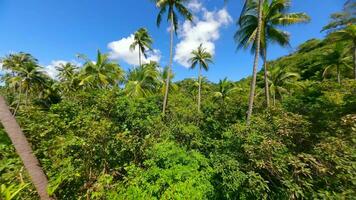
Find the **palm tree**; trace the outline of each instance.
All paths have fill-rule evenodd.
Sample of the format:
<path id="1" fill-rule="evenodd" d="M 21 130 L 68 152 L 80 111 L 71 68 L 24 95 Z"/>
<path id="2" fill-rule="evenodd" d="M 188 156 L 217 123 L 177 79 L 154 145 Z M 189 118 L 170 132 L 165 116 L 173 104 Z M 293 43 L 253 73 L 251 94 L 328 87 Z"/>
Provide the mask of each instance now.
<path id="1" fill-rule="evenodd" d="M 356 81 L 356 25 L 353 24 L 348 26 L 344 29 L 334 32 L 329 35 L 328 39 L 333 42 L 351 42 L 352 46 L 353 63 L 354 73 L 354 78 Z"/>
<path id="2" fill-rule="evenodd" d="M 218 86 L 218 91 L 214 93 L 214 98 L 217 99 L 221 99 L 223 103 L 225 100 L 229 98 L 229 95 L 237 89 L 231 81 L 230 82 L 227 78 L 223 78 L 225 79 L 219 81 Z"/>
<path id="3" fill-rule="evenodd" d="M 269 43 L 276 43 L 282 46 L 289 46 L 290 37 L 289 33 L 278 29 L 279 26 L 285 26 L 298 23 L 305 22 L 309 21 L 311 19 L 304 13 L 286 13 L 290 6 L 290 0 L 265 0 L 263 4 L 262 13 L 261 35 L 260 42 L 261 42 L 260 47 L 261 51 L 260 54 L 263 58 L 266 101 L 267 107 L 269 107 L 269 89 L 268 82 L 267 53 L 267 48 Z M 255 0 L 251 0 L 246 5 L 245 10 L 239 20 L 240 28 L 235 35 L 235 39 L 238 44 L 238 48 L 247 48 L 251 47 L 252 52 L 256 51 L 255 35 L 258 27 L 258 2 Z"/>
<path id="4" fill-rule="evenodd" d="M 185 19 L 192 21 L 193 17 L 192 13 L 185 7 L 184 3 L 188 1 L 189 0 L 153 0 L 156 4 L 159 10 L 159 13 L 157 17 L 157 26 L 160 26 L 162 19 L 163 15 L 168 11 L 167 16 L 167 20 L 170 21 L 170 56 L 168 68 L 167 75 L 164 98 L 163 105 L 163 109 L 162 111 L 164 116 L 165 113 L 168 100 L 168 94 L 169 90 L 170 78 L 171 70 L 173 62 L 173 48 L 174 32 L 177 33 L 178 27 L 178 14 L 179 14 Z"/>
<path id="5" fill-rule="evenodd" d="M 191 69 L 193 69 L 197 66 L 195 65 L 199 65 L 198 82 L 199 80 L 198 99 L 198 112 L 200 112 L 201 104 L 201 81 L 202 77 L 201 76 L 201 72 L 202 68 L 206 71 L 208 71 L 209 67 L 209 63 L 212 63 L 212 55 L 208 52 L 207 52 L 205 48 L 204 49 L 201 43 L 197 49 L 192 51 L 192 56 L 189 60 L 189 61 L 191 64 Z"/>
<path id="6" fill-rule="evenodd" d="M 146 59 L 147 57 L 146 51 L 148 50 L 152 50 L 152 45 L 153 41 L 146 28 L 140 28 L 139 30 L 135 32 L 134 37 L 134 41 L 131 45 L 129 50 L 134 51 L 138 45 L 139 59 L 139 66 L 142 66 L 142 61 L 141 54 L 143 54 Z"/>
<path id="7" fill-rule="evenodd" d="M 332 69 L 336 69 L 337 76 L 337 80 L 340 85 L 341 83 L 341 68 L 344 67 L 348 67 L 347 61 L 349 57 L 345 57 L 346 52 L 345 51 L 344 44 L 340 43 L 336 43 L 335 47 L 324 54 L 324 55 L 321 62 L 318 64 L 321 64 L 325 66 L 324 72 L 323 73 L 323 77 L 325 78 L 328 72 Z"/>
<path id="8" fill-rule="evenodd" d="M 123 79 L 124 72 L 119 65 L 109 60 L 108 54 L 103 54 L 98 50 L 96 62 L 91 61 L 87 57 L 83 55 L 78 56 L 86 61 L 80 75 L 81 80 L 79 84 L 81 86 L 88 86 L 92 88 L 104 88 L 109 86 L 113 86 L 118 85 L 119 81 Z"/>
<path id="9" fill-rule="evenodd" d="M 340 12 L 334 13 L 331 15 L 331 19 L 330 23 L 323 27 L 322 31 L 327 31 L 331 32 L 347 28 L 345 27 L 356 23 L 355 12 L 356 6 L 356 2 L 353 0 L 349 0 L 345 2 L 343 10 Z"/>
<path id="10" fill-rule="evenodd" d="M 157 91 L 159 85 L 161 81 L 160 78 L 160 73 L 158 69 L 158 66 L 156 62 L 152 62 L 148 64 L 145 64 L 139 67 L 129 71 L 127 77 L 127 82 L 125 86 L 124 92 L 129 96 L 134 97 L 144 97 L 148 96 Z"/>
<path id="11" fill-rule="evenodd" d="M 299 86 L 295 83 L 300 77 L 299 73 L 289 72 L 280 68 L 274 68 L 269 75 L 269 79 L 268 79 L 270 86 L 270 90 L 272 97 L 273 101 L 273 105 L 275 105 L 276 101 L 276 99 L 282 100 L 284 94 L 289 94 L 290 90 L 294 87 Z"/>
<path id="12" fill-rule="evenodd" d="M 25 101 L 27 105 L 28 100 L 29 92 L 36 90 L 42 90 L 49 78 L 43 73 L 42 68 L 38 65 L 36 60 L 29 54 L 21 53 L 18 54 L 13 54 L 7 57 L 3 60 L 3 64 L 4 68 L 10 70 L 10 75 L 6 76 L 5 82 L 9 85 L 10 88 L 13 88 L 14 92 L 18 94 L 17 104 L 15 109 L 13 115 L 15 115 L 21 103 L 21 97 L 24 93 L 25 97 Z"/>
<path id="13" fill-rule="evenodd" d="M 249 100 L 247 115 L 247 119 L 246 121 L 248 126 L 250 124 L 250 120 L 252 115 L 253 106 L 254 102 L 255 92 L 256 83 L 257 71 L 258 62 L 260 49 L 260 38 L 261 34 L 262 18 L 262 12 L 263 0 L 259 0 L 258 13 L 258 25 L 256 30 L 256 34 L 251 38 L 255 40 L 255 55 L 253 67 L 252 77 L 250 89 Z M 240 17 L 241 18 L 247 10 L 246 11 L 246 7 L 247 1 L 246 1 Z M 240 28 L 243 27 L 243 23 L 239 24 Z M 244 21 L 240 20 L 239 21 L 243 22 Z"/>
<path id="14" fill-rule="evenodd" d="M 51 199 L 47 192 L 48 181 L 46 176 L 41 167 L 39 162 L 32 151 L 31 146 L 27 140 L 21 129 L 12 115 L 7 106 L 4 98 L 0 95 L 0 120 L 13 144 L 27 171 L 41 199 L 46 200 Z"/>
<path id="15" fill-rule="evenodd" d="M 79 84 L 78 73 L 79 71 L 77 66 L 73 64 L 68 62 L 69 63 L 61 64 L 58 66 L 56 66 L 57 71 L 59 72 L 57 76 L 57 77 L 60 81 L 64 91 L 67 92 L 75 90 L 78 86 Z"/>

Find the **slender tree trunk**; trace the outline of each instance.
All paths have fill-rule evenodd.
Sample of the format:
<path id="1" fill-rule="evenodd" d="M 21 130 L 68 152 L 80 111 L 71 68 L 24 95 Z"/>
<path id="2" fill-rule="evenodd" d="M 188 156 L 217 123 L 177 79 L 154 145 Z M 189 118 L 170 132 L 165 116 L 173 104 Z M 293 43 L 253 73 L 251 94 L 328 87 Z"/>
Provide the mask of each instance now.
<path id="1" fill-rule="evenodd" d="M 168 99 L 169 88 L 170 80 L 170 76 L 173 60 L 173 46 L 174 28 L 173 17 L 173 13 L 171 13 L 171 19 L 170 36 L 170 58 L 167 72 L 166 85 L 164 98 L 163 105 L 163 111 L 162 109 L 163 116 L 165 115 Z"/>
<path id="2" fill-rule="evenodd" d="M 263 57 L 264 61 L 264 75 L 265 89 L 266 105 L 268 109 L 270 105 L 269 89 L 268 76 L 267 56 L 267 53 L 266 46 L 263 51 L 264 59 Z"/>
<path id="3" fill-rule="evenodd" d="M 353 51 L 354 49 L 353 56 L 353 60 L 354 64 L 353 62 L 354 66 L 354 80 L 356 80 L 356 43 L 355 42 L 354 47 Z"/>
<path id="4" fill-rule="evenodd" d="M 254 61 L 252 78 L 251 83 L 250 89 L 249 102 L 247 116 L 247 125 L 251 124 L 250 123 L 251 118 L 253 109 L 254 100 L 256 83 L 257 71 L 258 63 L 260 48 L 260 37 L 261 33 L 262 15 L 262 8 L 263 0 L 259 0 L 258 17 L 258 21 L 257 34 L 255 40 L 256 44 L 256 48 Z"/>
<path id="5" fill-rule="evenodd" d="M 15 116 L 19 108 L 21 101 L 21 99 L 22 85 L 20 81 L 20 89 L 18 101 L 15 109 L 13 113 L 13 116 Z"/>
<path id="6" fill-rule="evenodd" d="M 142 67 L 142 62 L 141 53 L 140 46 L 139 48 L 139 66 Z"/>
<path id="7" fill-rule="evenodd" d="M 48 182 L 47 178 L 45 174 L 40 166 L 39 162 L 33 153 L 31 147 L 22 131 L 6 105 L 5 99 L 0 95 L 0 120 L 4 127 L 15 148 L 17 153 L 23 162 L 25 167 L 28 172 L 33 183 L 39 195 L 42 200 L 47 200 L 51 199 L 48 194 L 47 191 Z"/>
<path id="8" fill-rule="evenodd" d="M 336 68 L 337 66 L 337 80 L 340 85 L 341 83 L 340 72 L 340 68 L 338 64 L 337 64 Z"/>
<path id="9" fill-rule="evenodd" d="M 199 73 L 198 78 L 199 84 L 198 88 L 199 86 L 198 91 L 198 111 L 200 114 L 201 104 L 201 82 L 202 82 L 201 78 L 202 80 L 201 75 L 201 64 L 199 67 Z"/>

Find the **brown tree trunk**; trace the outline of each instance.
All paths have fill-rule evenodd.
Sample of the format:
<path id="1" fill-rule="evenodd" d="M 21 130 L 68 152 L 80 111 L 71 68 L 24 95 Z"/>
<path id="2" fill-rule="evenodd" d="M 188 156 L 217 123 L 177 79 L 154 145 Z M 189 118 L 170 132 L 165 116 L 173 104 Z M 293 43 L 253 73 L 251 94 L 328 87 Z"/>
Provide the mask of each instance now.
<path id="1" fill-rule="evenodd" d="M 9 110 L 4 98 L 0 95 L 0 120 L 4 127 L 15 148 L 17 153 L 21 159 L 39 195 L 42 200 L 49 200 L 51 199 L 48 194 L 47 191 L 48 182 L 47 178 L 45 174 L 40 166 L 39 162 L 33 153 L 31 147 L 24 134 Z"/>
<path id="2" fill-rule="evenodd" d="M 163 116 L 165 115 L 168 99 L 169 88 L 170 80 L 170 74 L 172 66 L 173 60 L 173 46 L 174 28 L 173 17 L 173 13 L 171 13 L 171 19 L 170 36 L 170 58 L 167 72 L 166 85 L 164 98 L 163 105 L 163 111 L 162 109 Z"/>
<path id="3" fill-rule="evenodd" d="M 199 86 L 198 91 L 198 111 L 200 114 L 201 102 L 201 82 L 202 82 L 201 78 L 202 80 L 201 75 L 201 64 L 199 67 L 199 73 L 198 78 L 199 84 L 198 88 Z"/>
<path id="4" fill-rule="evenodd" d="M 263 51 L 264 59 L 263 57 L 264 61 L 264 75 L 265 89 L 266 105 L 268 109 L 270 105 L 269 89 L 268 76 L 267 59 L 267 55 L 266 46 L 265 49 Z"/>
<path id="5" fill-rule="evenodd" d="M 250 89 L 249 102 L 247 116 L 247 125 L 251 124 L 250 123 L 251 118 L 253 109 L 254 100 L 256 83 L 257 71 L 258 63 L 260 48 L 260 37 L 261 33 L 262 15 L 262 8 L 263 0 L 259 0 L 258 17 L 258 21 L 257 34 L 255 40 L 256 44 L 256 48 L 254 61 L 252 78 L 251 83 Z"/>

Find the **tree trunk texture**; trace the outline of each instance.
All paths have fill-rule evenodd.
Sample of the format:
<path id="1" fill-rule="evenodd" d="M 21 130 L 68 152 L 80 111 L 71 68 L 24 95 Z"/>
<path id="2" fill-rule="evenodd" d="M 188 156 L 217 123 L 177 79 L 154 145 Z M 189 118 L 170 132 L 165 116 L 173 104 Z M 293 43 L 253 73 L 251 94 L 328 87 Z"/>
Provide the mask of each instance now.
<path id="1" fill-rule="evenodd" d="M 199 67 L 199 72 L 198 79 L 199 83 L 198 94 L 198 111 L 200 114 L 201 106 L 201 84 L 202 80 L 201 73 L 201 64 Z"/>
<path id="2" fill-rule="evenodd" d="M 268 109 L 270 106 L 270 102 L 269 89 L 268 76 L 267 55 L 267 50 L 265 49 L 263 50 L 264 58 L 264 77 L 265 87 L 265 91 L 266 105 Z"/>
<path id="3" fill-rule="evenodd" d="M 167 72 L 166 85 L 164 98 L 163 105 L 163 111 L 162 109 L 163 116 L 165 115 L 168 99 L 169 88 L 170 80 L 170 76 L 173 60 L 173 46 L 174 28 L 173 17 L 173 13 L 171 13 L 171 20 L 170 37 L 170 58 Z"/>
<path id="4" fill-rule="evenodd" d="M 41 199 L 42 200 L 51 200 L 51 199 L 47 192 L 48 181 L 46 176 L 41 167 L 39 162 L 35 156 L 30 145 L 18 124 L 17 123 L 14 117 L 9 110 L 4 98 L 0 95 L 0 120 L 4 127 L 15 148 L 17 153 L 21 159 L 31 179 L 31 180 L 35 187 Z"/>
<path id="5" fill-rule="evenodd" d="M 255 55 L 253 68 L 253 72 L 250 89 L 249 102 L 247 116 L 247 125 L 251 124 L 250 123 L 251 118 L 253 109 L 254 100 L 256 83 L 257 71 L 258 63 L 260 48 L 260 36 L 261 32 L 262 16 L 262 10 L 263 0 L 259 0 L 259 4 L 258 13 L 259 11 L 258 18 L 258 23 L 256 39 L 255 38 L 256 46 L 256 50 Z"/>

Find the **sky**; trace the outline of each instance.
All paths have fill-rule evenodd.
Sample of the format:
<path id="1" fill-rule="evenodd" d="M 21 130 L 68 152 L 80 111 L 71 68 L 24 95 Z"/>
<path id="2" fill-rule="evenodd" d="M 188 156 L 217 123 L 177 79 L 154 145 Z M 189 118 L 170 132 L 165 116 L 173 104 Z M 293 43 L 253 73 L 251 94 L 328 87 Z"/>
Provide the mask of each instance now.
<path id="1" fill-rule="evenodd" d="M 156 26 L 157 9 L 151 0 L 14 0 L 0 0 L 0 57 L 17 52 L 25 52 L 33 55 L 51 76 L 55 76 L 56 72 L 54 66 L 64 62 L 73 62 L 79 65 L 84 62 L 76 57 L 78 53 L 87 55 L 90 59 L 95 60 L 97 50 L 108 54 L 126 70 L 138 64 L 138 51 L 130 51 L 129 47 L 133 39 L 133 32 L 142 27 L 147 28 L 154 41 L 153 48 L 145 62 L 151 60 L 158 61 L 161 66 L 167 66 L 169 59 L 169 28 L 165 19 L 160 27 Z M 175 74 L 175 80 L 197 77 L 197 70 L 189 69 L 188 59 L 193 48 L 197 47 L 201 43 L 214 57 L 214 63 L 210 65 L 209 71 L 203 73 L 209 80 L 216 82 L 226 77 L 231 80 L 236 81 L 250 75 L 252 71 L 253 56 L 249 50 L 236 50 L 236 44 L 232 38 L 237 29 L 236 21 L 241 11 L 243 0 L 230 0 L 225 5 L 223 0 L 191 0 L 187 7 L 195 14 L 193 23 L 186 22 L 180 17 L 180 29 L 175 39 L 173 70 Z M 341 10 L 344 0 L 292 0 L 290 12 L 306 12 L 311 18 L 311 22 L 307 24 L 300 24 L 280 28 L 291 33 L 291 48 L 282 48 L 273 44 L 268 48 L 268 59 L 272 60 L 291 53 L 302 43 L 312 38 L 323 38 L 326 34 L 320 32 L 321 28 L 328 23 L 330 14 Z"/>

